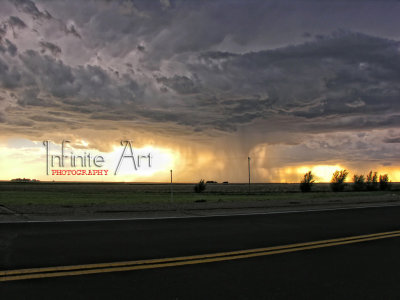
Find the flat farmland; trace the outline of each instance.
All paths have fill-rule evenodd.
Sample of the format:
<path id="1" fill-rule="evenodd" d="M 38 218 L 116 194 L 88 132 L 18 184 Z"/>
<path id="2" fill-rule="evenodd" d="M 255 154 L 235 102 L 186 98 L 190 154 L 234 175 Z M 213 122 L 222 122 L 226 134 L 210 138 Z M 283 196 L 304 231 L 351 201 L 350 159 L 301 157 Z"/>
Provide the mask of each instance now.
<path id="1" fill-rule="evenodd" d="M 344 192 L 338 193 L 331 192 L 328 183 L 318 183 L 313 186 L 313 191 L 309 193 L 300 193 L 299 184 L 271 183 L 259 183 L 251 184 L 250 193 L 248 184 L 207 184 L 206 190 L 201 193 L 194 193 L 194 184 L 171 184 L 125 183 L 62 183 L 56 182 L 22 183 L 0 182 L 0 205 L 24 205 L 45 204 L 70 205 L 123 204 L 164 203 L 171 203 L 171 186 L 173 194 L 173 203 L 215 202 L 288 200 L 303 201 L 312 199 L 349 198 L 359 197 L 366 198 L 388 195 L 400 195 L 400 183 L 393 183 L 391 191 L 359 192 L 353 192 L 349 183 Z"/>

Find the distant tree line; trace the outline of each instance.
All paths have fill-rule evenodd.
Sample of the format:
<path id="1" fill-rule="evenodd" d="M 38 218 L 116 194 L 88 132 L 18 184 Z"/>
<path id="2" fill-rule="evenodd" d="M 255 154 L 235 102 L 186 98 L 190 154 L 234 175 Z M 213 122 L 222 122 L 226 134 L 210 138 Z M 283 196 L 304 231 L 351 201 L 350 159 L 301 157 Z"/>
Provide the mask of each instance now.
<path id="1" fill-rule="evenodd" d="M 353 179 L 352 188 L 356 191 L 375 191 L 379 190 L 383 191 L 391 189 L 391 183 L 388 174 L 379 175 L 379 181 L 377 172 L 370 171 L 367 176 L 354 174 Z M 335 192 L 340 192 L 344 190 L 347 184 L 345 181 L 349 173 L 346 169 L 338 170 L 333 173 L 330 184 L 331 190 Z M 314 176 L 310 170 L 309 172 L 305 173 L 303 178 L 300 183 L 300 190 L 303 192 L 310 192 L 315 181 Z"/>

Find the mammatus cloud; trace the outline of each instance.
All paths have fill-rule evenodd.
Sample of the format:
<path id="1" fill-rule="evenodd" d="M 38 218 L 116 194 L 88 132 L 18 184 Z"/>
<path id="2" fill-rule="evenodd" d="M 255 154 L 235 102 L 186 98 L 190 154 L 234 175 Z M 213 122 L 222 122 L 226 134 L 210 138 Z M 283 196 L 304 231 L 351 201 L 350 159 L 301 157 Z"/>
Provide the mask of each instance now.
<path id="1" fill-rule="evenodd" d="M 47 138 L 60 139 L 62 135 L 85 139 L 93 147 L 107 152 L 121 138 L 134 136 L 139 144 L 157 141 L 178 151 L 191 162 L 199 152 L 189 150 L 198 147 L 217 155 L 207 163 L 215 165 L 218 158 L 220 174 L 244 167 L 228 157 L 245 157 L 263 149 L 271 154 L 258 159 L 259 170 L 289 165 L 344 162 L 351 166 L 355 161 L 369 161 L 371 166 L 399 163 L 400 87 L 400 47 L 394 27 L 398 21 L 393 17 L 393 27 L 371 27 L 368 19 L 353 15 L 361 5 L 365 12 L 375 8 L 379 17 L 400 9 L 396 3 L 387 11 L 370 4 L 349 4 L 348 13 L 343 15 L 340 7 L 330 4 L 331 10 L 325 15 L 326 23 L 320 17 L 321 4 L 308 2 L 296 7 L 296 17 L 286 7 L 287 3 L 253 2 L 245 6 L 248 13 L 243 15 L 244 3 L 209 2 L 143 1 L 98 2 L 21 0 L 1 3 L 0 20 L 0 126 L 4 138 L 18 136 L 36 140 Z M 342 19 L 341 27 L 333 21 L 340 15 Z M 260 171 L 260 180 L 269 174 Z M 268 26 L 272 19 L 277 26 Z M 318 31 L 314 30 L 316 24 L 321 24 Z"/>

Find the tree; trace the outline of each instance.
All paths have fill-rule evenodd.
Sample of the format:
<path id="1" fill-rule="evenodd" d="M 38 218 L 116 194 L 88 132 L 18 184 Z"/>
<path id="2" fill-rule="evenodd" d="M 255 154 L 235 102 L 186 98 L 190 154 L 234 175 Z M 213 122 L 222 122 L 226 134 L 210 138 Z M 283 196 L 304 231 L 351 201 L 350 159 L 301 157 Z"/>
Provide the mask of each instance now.
<path id="1" fill-rule="evenodd" d="M 346 169 L 338 171 L 338 170 L 334 172 L 331 181 L 331 188 L 334 192 L 338 192 L 343 191 L 346 185 L 345 183 L 344 183 L 349 173 Z"/>
<path id="2" fill-rule="evenodd" d="M 206 185 L 204 179 L 202 179 L 194 186 L 194 190 L 196 193 L 200 193 L 202 192 L 206 189 Z"/>
<path id="3" fill-rule="evenodd" d="M 353 184 L 353 189 L 357 191 L 360 191 L 365 189 L 365 179 L 364 175 L 354 175 L 353 178 L 354 186 Z"/>
<path id="4" fill-rule="evenodd" d="M 300 188 L 302 192 L 310 192 L 313 184 L 316 181 L 312 178 L 314 178 L 314 176 L 310 170 L 309 172 L 305 173 L 304 176 L 303 180 L 300 183 Z"/>
<path id="5" fill-rule="evenodd" d="M 391 183 L 390 183 L 388 174 L 384 174 L 379 176 L 379 186 L 380 190 L 390 190 L 391 188 Z"/>
<path id="6" fill-rule="evenodd" d="M 370 171 L 367 176 L 367 183 L 366 181 L 367 190 L 371 191 L 375 191 L 378 190 L 378 179 L 377 172 Z"/>

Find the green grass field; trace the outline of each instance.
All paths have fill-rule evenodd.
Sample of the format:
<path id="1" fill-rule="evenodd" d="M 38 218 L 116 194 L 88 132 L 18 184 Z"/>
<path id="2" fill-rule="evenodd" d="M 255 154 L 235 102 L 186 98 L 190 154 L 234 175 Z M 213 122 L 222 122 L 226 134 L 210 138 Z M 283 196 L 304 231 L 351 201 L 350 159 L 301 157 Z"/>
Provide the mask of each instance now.
<path id="1" fill-rule="evenodd" d="M 171 203 L 170 184 L 134 184 L 112 183 L 13 183 L 1 182 L 0 187 L 0 205 L 29 205 L 39 204 L 72 205 L 120 204 L 159 203 Z M 213 202 L 252 201 L 286 200 L 300 202 L 304 200 L 327 198 L 372 197 L 387 194 L 400 194 L 397 183 L 393 185 L 393 190 L 388 192 L 354 192 L 348 187 L 347 191 L 340 193 L 330 192 L 328 184 L 316 184 L 312 193 L 301 193 L 297 184 L 252 184 L 250 194 L 248 194 L 248 184 L 208 184 L 205 193 L 193 193 L 193 184 L 173 184 L 173 203 Z"/>

